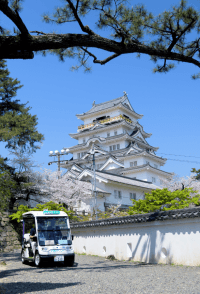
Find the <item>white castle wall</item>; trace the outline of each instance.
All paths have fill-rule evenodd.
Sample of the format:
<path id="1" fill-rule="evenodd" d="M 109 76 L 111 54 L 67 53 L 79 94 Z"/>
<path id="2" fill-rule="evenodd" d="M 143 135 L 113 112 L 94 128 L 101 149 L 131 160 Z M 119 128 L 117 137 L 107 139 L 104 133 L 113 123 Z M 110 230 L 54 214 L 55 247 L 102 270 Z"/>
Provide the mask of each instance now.
<path id="1" fill-rule="evenodd" d="M 113 204 L 117 204 L 132 205 L 132 201 L 130 199 L 130 193 L 136 193 L 136 199 L 144 199 L 144 190 L 146 193 L 145 189 L 134 187 L 133 187 L 130 185 L 123 185 L 119 183 L 106 183 L 100 182 L 102 183 L 97 182 L 97 187 L 105 191 L 105 189 L 108 193 L 112 193 L 111 194 L 110 196 L 106 196 L 104 199 L 105 202 Z M 114 190 L 121 191 L 122 198 L 121 199 L 117 198 L 115 198 L 114 194 Z"/>
<path id="2" fill-rule="evenodd" d="M 138 161 L 137 162 L 137 166 L 145 164 L 143 163 L 144 161 L 143 157 L 138 157 L 136 154 L 135 156 L 133 155 L 132 157 L 128 157 L 128 158 L 124 160 L 124 166 L 125 168 L 129 168 L 130 166 L 130 162 Z"/>
<path id="3" fill-rule="evenodd" d="M 200 217 L 195 218 L 187 218 L 163 221 L 155 221 L 149 222 L 114 225 L 93 226 L 91 221 L 91 227 L 79 228 L 72 228 L 72 232 L 74 236 L 73 246 L 76 253 L 83 253 L 105 257 L 109 255 L 113 255 L 120 260 L 130 260 L 151 263 L 172 263 L 181 265 L 198 266 L 200 265 L 200 252 L 199 248 L 200 240 Z M 123 220 L 121 217 L 121 224 Z"/>

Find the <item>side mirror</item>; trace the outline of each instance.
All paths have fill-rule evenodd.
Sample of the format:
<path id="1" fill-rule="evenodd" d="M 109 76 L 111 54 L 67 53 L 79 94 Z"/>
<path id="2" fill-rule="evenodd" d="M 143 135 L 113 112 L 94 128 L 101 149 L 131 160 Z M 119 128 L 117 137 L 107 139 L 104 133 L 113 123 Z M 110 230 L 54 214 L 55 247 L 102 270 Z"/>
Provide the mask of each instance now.
<path id="1" fill-rule="evenodd" d="M 74 240 L 74 235 L 70 236 L 72 237 L 72 240 Z"/>

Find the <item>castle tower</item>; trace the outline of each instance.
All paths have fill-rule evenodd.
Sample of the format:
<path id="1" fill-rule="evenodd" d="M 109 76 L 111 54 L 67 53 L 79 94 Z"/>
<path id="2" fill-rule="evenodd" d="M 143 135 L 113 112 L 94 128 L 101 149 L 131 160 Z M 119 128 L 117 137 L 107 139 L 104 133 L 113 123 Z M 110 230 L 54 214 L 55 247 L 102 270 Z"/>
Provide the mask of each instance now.
<path id="1" fill-rule="evenodd" d="M 92 158 L 90 154 L 93 147 L 98 153 L 95 154 L 95 163 L 97 182 L 100 188 L 105 192 L 108 202 L 113 204 L 113 200 L 122 199 L 126 195 L 124 202 L 124 206 L 132 204 L 131 199 L 135 198 L 138 199 L 143 197 L 145 192 L 149 192 L 159 186 L 162 178 L 169 178 L 171 174 L 160 169 L 167 160 L 155 154 L 159 147 L 154 147 L 148 144 L 147 139 L 152 135 L 144 131 L 142 125 L 137 121 L 144 116 L 135 112 L 125 91 L 122 97 L 98 104 L 94 101 L 90 110 L 84 113 L 75 116 L 84 122 L 78 128 L 77 133 L 71 133 L 70 136 L 78 141 L 78 144 L 72 147 L 66 148 L 73 156 L 71 160 L 62 163 L 61 167 L 68 169 L 68 174 L 73 177 L 82 180 L 92 181 L 93 174 L 91 170 L 92 166 Z M 108 201 L 108 194 L 111 196 Z"/>

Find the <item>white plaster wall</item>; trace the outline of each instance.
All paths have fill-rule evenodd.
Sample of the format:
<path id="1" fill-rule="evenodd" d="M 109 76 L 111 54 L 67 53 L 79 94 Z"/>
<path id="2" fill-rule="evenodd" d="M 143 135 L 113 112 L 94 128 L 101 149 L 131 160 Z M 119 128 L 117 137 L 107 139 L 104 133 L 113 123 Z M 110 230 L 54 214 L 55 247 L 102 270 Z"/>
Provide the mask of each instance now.
<path id="1" fill-rule="evenodd" d="M 147 192 L 142 188 L 132 187 L 130 186 L 120 185 L 120 183 L 105 183 L 97 181 L 97 187 L 112 194 L 110 196 L 106 196 L 104 201 L 108 203 L 115 204 L 117 204 L 132 205 L 132 201 L 130 199 L 130 193 L 136 193 L 136 199 L 143 199 L 144 197 L 144 191 Z M 117 198 L 114 197 L 114 190 L 122 191 L 121 192 L 122 197 L 121 199 Z"/>
<path id="2" fill-rule="evenodd" d="M 129 142 L 125 141 L 120 141 L 120 149 L 126 148 L 128 146 Z"/>
<path id="3" fill-rule="evenodd" d="M 144 162 L 141 164 L 146 164 L 147 160 L 149 163 L 152 167 L 156 167 L 154 165 L 155 163 L 157 165 L 157 169 L 160 169 L 160 165 L 156 160 L 150 159 L 146 157 L 141 158 L 144 159 L 142 161 Z"/>
<path id="4" fill-rule="evenodd" d="M 156 221 L 147 223 L 113 226 L 109 225 L 104 227 L 83 228 L 71 229 L 74 236 L 73 246 L 76 253 L 83 253 L 102 256 L 107 256 L 113 254 L 118 260 L 129 260 L 131 259 L 135 261 L 159 263 L 171 263 L 183 265 L 198 266 L 200 265 L 200 252 L 199 248 L 200 240 L 200 218 L 194 219 L 184 219 L 169 221 Z"/>
<path id="5" fill-rule="evenodd" d="M 125 168 L 129 168 L 130 166 L 130 162 L 138 161 L 137 162 L 137 166 L 143 165 L 143 157 L 139 157 L 136 155 L 132 155 L 134 156 L 131 156 L 127 159 L 124 160 L 124 166 Z"/>
<path id="6" fill-rule="evenodd" d="M 85 136 L 78 139 L 78 144 L 82 144 L 83 143 L 83 139 L 85 139 L 85 144 L 90 137 L 89 136 Z"/>
<path id="7" fill-rule="evenodd" d="M 156 181 L 152 183 L 158 186 L 160 186 L 160 176 L 156 173 L 149 171 L 144 171 L 142 172 L 138 172 L 126 174 L 127 177 L 135 177 L 140 180 L 149 181 L 147 182 L 152 182 L 152 177 L 154 177 Z"/>
<path id="8" fill-rule="evenodd" d="M 148 175 L 146 171 L 137 172 L 137 171 L 135 172 L 126 174 L 126 176 L 131 178 L 136 177 L 136 179 L 142 180 L 144 181 L 148 181 Z"/>

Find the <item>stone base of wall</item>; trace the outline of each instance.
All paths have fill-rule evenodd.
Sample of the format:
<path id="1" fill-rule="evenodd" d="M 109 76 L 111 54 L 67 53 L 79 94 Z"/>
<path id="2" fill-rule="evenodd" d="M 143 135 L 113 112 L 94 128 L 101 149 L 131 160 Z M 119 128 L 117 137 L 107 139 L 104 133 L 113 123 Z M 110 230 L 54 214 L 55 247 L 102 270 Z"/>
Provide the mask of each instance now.
<path id="1" fill-rule="evenodd" d="M 16 249 L 20 249 L 21 247 L 20 236 L 20 232 L 16 232 L 16 229 L 20 229 L 21 225 L 22 224 L 17 224 L 17 223 L 10 220 L 9 216 L 9 212 L 4 212 L 0 213 L 0 253 L 5 252 L 10 252 Z"/>

